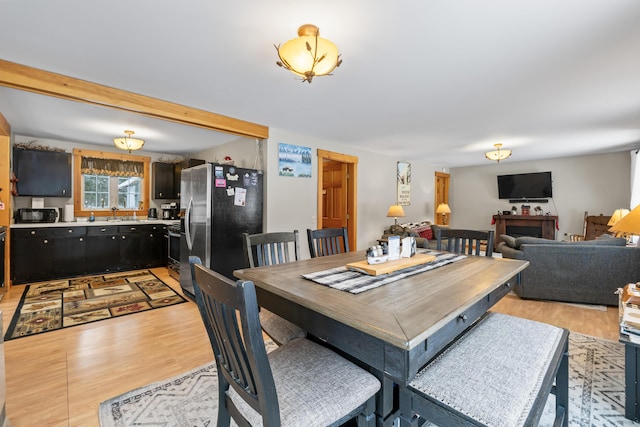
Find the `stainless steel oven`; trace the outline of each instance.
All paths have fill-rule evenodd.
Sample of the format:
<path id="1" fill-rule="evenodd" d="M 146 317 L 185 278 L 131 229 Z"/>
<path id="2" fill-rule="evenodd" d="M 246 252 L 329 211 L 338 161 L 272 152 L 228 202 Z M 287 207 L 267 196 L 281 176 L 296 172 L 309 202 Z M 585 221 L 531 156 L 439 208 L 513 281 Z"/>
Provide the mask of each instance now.
<path id="1" fill-rule="evenodd" d="M 179 281 L 180 279 L 180 225 L 171 225 L 167 228 L 169 240 L 168 245 L 168 269 L 170 276 Z"/>

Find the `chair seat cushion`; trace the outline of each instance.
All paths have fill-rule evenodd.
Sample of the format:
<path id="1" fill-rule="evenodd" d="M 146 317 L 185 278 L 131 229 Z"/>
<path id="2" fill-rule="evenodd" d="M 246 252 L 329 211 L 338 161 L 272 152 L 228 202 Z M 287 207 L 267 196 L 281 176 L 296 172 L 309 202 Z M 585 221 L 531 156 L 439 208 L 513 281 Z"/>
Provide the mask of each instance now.
<path id="1" fill-rule="evenodd" d="M 430 399 L 438 401 L 455 410 L 487 425 L 511 427 L 523 425 L 541 389 L 543 380 L 563 335 L 563 329 L 542 323 L 497 313 L 491 313 L 418 373 L 408 387 L 415 392 Z"/>
<path id="2" fill-rule="evenodd" d="M 353 411 L 380 389 L 380 383 L 374 376 L 330 350 L 304 338 L 291 341 L 268 354 L 277 392 L 282 426 L 328 426 Z M 248 405 L 230 388 L 230 396 L 244 417 L 254 426 L 262 426 L 262 417 Z"/>
<path id="3" fill-rule="evenodd" d="M 260 321 L 262 328 L 271 338 L 274 341 L 279 345 L 285 344 L 290 341 L 297 338 L 304 338 L 306 334 L 305 330 L 275 314 L 261 307 L 260 312 Z"/>

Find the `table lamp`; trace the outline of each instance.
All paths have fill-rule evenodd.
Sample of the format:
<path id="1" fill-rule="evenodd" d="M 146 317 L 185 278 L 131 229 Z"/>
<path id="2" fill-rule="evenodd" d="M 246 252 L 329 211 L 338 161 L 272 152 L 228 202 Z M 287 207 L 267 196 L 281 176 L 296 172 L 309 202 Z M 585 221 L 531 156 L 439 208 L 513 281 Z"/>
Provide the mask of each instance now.
<path id="1" fill-rule="evenodd" d="M 627 214 L 615 223 L 608 231 L 614 232 L 618 235 L 623 235 L 627 237 L 630 235 L 640 235 L 640 204 L 632 210 Z"/>
<path id="2" fill-rule="evenodd" d="M 393 217 L 395 221 L 394 228 L 398 227 L 397 221 L 398 217 L 405 217 L 405 213 L 402 207 L 403 206 L 401 206 L 397 204 L 393 204 L 395 205 L 391 205 L 388 211 L 386 216 L 389 217 Z"/>
<path id="3" fill-rule="evenodd" d="M 630 212 L 629 211 L 628 209 L 620 208 L 621 209 L 616 209 L 612 215 L 607 225 L 612 226 L 614 225 Z"/>
<path id="4" fill-rule="evenodd" d="M 438 205 L 436 212 L 438 214 L 442 214 L 442 217 L 443 225 L 447 225 L 447 214 L 451 213 L 450 207 L 446 203 L 442 203 Z"/>

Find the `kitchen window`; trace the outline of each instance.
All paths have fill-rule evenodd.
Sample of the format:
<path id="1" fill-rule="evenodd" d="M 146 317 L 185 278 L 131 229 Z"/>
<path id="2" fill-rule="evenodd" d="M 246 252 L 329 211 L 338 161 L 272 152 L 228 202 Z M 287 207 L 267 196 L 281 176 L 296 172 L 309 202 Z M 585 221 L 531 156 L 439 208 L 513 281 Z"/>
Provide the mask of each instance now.
<path id="1" fill-rule="evenodd" d="M 145 212 L 149 203 L 148 188 L 149 168 L 149 157 L 74 149 L 74 188 L 75 216 L 89 216 L 92 211 L 97 216 L 112 215 L 112 207 L 117 207 L 119 215 L 129 215 Z"/>

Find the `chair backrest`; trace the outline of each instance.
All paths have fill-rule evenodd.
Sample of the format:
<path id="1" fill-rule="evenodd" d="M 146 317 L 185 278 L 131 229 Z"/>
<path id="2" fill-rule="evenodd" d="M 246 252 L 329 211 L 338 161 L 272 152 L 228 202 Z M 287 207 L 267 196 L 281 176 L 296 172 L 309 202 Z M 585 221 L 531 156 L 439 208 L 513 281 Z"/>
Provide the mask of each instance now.
<path id="1" fill-rule="evenodd" d="M 195 284 L 194 290 L 198 307 L 212 346 L 218 371 L 220 405 L 224 394 L 224 401 L 228 412 L 238 425 L 248 425 L 248 421 L 242 416 L 229 396 L 228 392 L 230 385 L 240 397 L 263 417 L 263 425 L 268 426 L 280 425 L 279 405 L 272 373 L 265 347 L 258 315 L 258 306 L 254 284 L 249 281 L 233 281 L 201 265 L 199 258 L 190 256 L 190 266 Z"/>
<path id="2" fill-rule="evenodd" d="M 485 250 L 485 255 L 491 257 L 493 253 L 494 239 L 494 230 L 475 230 L 455 229 L 443 228 L 439 227 L 436 232 L 437 243 L 436 250 L 445 250 L 449 252 L 460 253 L 474 255 L 480 255 L 481 250 L 481 246 L 486 245 Z M 446 248 L 441 247 L 444 239 L 446 239 Z"/>
<path id="3" fill-rule="evenodd" d="M 248 263 L 251 268 L 295 261 L 299 259 L 299 233 L 297 229 L 292 232 L 277 232 L 253 234 L 243 233 L 243 244 Z M 293 259 L 290 254 L 290 246 L 293 246 Z"/>
<path id="4" fill-rule="evenodd" d="M 349 252 L 349 245 L 347 228 L 343 227 L 341 228 L 328 228 L 315 230 L 307 229 L 308 241 L 311 258 Z"/>

